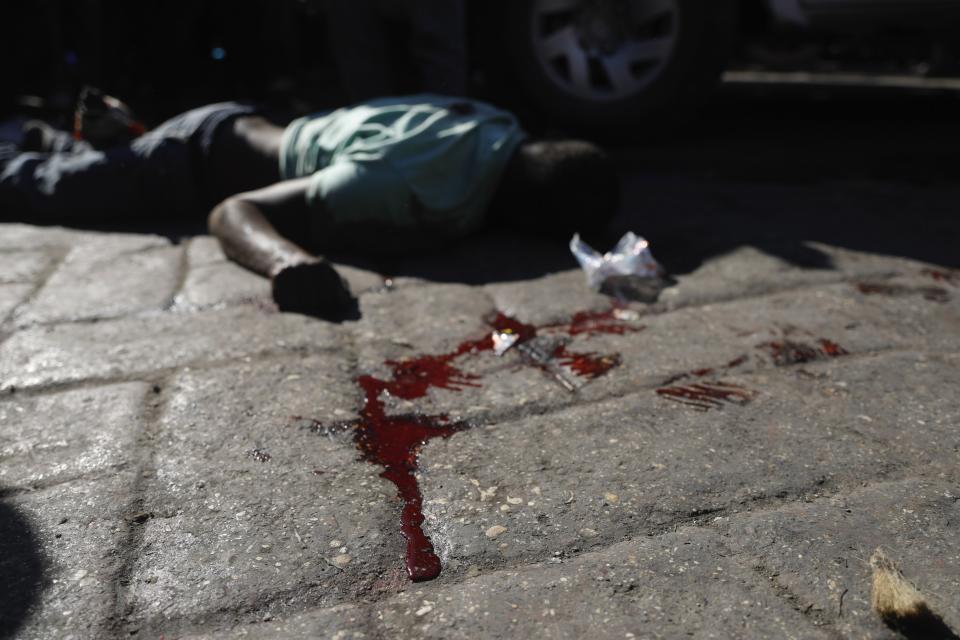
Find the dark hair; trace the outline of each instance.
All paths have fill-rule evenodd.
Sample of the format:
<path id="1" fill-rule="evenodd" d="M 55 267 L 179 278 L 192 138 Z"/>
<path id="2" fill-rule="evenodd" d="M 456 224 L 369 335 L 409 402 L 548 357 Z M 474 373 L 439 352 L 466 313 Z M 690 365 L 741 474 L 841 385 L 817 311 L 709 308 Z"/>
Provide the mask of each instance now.
<path id="1" fill-rule="evenodd" d="M 488 219 L 497 222 L 508 223 L 512 226 L 565 234 L 580 230 L 601 228 L 613 217 L 619 204 L 620 184 L 614 163 L 606 153 L 594 144 L 578 140 L 542 140 L 523 142 L 514 154 L 505 170 L 499 187 L 489 208 Z"/>

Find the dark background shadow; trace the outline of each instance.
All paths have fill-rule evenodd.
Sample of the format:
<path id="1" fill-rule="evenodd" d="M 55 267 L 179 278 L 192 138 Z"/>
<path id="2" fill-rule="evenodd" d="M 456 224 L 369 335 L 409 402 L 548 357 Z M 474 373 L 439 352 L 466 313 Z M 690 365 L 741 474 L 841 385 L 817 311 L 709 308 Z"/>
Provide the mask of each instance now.
<path id="1" fill-rule="evenodd" d="M 42 584 L 43 566 L 40 550 L 40 544 L 29 522 L 23 515 L 10 505 L 0 502 L 0 638 L 13 638 L 27 618 L 41 591 Z"/>
<path id="2" fill-rule="evenodd" d="M 871 88 L 761 85 L 757 86 L 728 86 L 703 118 L 675 139 L 622 151 L 622 161 L 635 172 L 626 185 L 628 207 L 617 223 L 622 229 L 633 225 L 645 233 L 676 273 L 696 268 L 702 260 L 747 244 L 803 267 L 829 267 L 829 260 L 806 243 L 815 242 L 866 252 L 900 256 L 950 267 L 960 266 L 960 253 L 956 249 L 960 195 L 960 92 Z"/>
<path id="3" fill-rule="evenodd" d="M 664 131 L 660 122 L 638 122 L 636 129 L 607 139 L 623 175 L 623 206 L 613 225 L 597 230 L 585 219 L 582 233 L 597 249 L 606 250 L 628 229 L 648 238 L 658 259 L 674 274 L 688 273 L 713 256 L 750 246 L 804 268 L 831 268 L 829 258 L 808 243 L 815 242 L 867 252 L 907 257 L 948 267 L 960 267 L 960 251 L 956 251 L 960 191 L 960 91 L 918 86 L 907 89 L 876 88 L 867 76 L 847 87 L 761 82 L 725 84 L 714 98 L 701 106 L 699 118 Z M 0 45 L 0 66 L 6 79 L 0 93 L 33 92 L 47 97 L 50 109 L 62 114 L 82 82 L 92 82 L 125 98 L 147 120 L 154 123 L 181 110 L 209 101 L 236 98 L 259 100 L 277 111 L 302 112 L 343 101 L 322 37 L 324 17 L 311 2 L 254 1 L 240 6 L 223 0 L 198 0 L 171 11 L 156 0 L 130 4 L 116 0 L 18 2 L 4 15 L 14 27 Z M 396 258 L 333 253 L 333 259 L 389 274 L 468 283 L 519 280 L 577 267 L 566 246 L 570 238 L 550 235 L 550 211 L 533 211 L 543 232 L 531 236 L 507 227 L 491 229 L 454 246 Z M 174 219 L 83 224 L 91 229 L 158 233 L 174 239 L 206 232 L 204 220 Z M 546 123 L 527 118 L 529 130 L 560 134 Z"/>

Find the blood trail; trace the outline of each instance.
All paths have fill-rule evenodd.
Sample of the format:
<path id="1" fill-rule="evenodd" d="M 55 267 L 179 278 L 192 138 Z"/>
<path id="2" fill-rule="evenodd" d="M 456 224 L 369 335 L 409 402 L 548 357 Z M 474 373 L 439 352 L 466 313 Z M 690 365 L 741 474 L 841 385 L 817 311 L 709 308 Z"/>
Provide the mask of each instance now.
<path id="1" fill-rule="evenodd" d="M 481 387 L 482 376 L 463 371 L 458 365 L 459 361 L 495 349 L 496 337 L 510 337 L 510 348 L 517 347 L 519 353 L 524 354 L 523 347 L 537 339 L 538 333 L 567 336 L 605 334 L 623 335 L 644 328 L 622 321 L 630 313 L 618 308 L 607 311 L 588 311 L 575 314 L 568 323 L 538 327 L 523 323 L 500 312 L 485 319 L 492 330 L 482 337 L 464 341 L 449 353 L 421 355 L 405 359 L 384 361 L 391 374 L 385 379 L 365 374 L 355 380 L 363 395 L 363 404 L 355 420 L 327 425 L 309 420 L 306 426 L 313 432 L 323 434 L 348 428 L 353 430 L 353 440 L 363 460 L 384 467 L 380 476 L 392 482 L 402 503 L 400 529 L 406 541 L 405 567 L 410 579 L 416 582 L 433 579 L 439 575 L 442 566 L 431 542 L 423 530 L 422 496 L 417 477 L 419 451 L 430 439 L 447 438 L 470 427 L 467 423 L 450 420 L 447 415 L 387 414 L 384 398 L 390 396 L 406 400 L 424 398 L 431 388 L 455 392 L 471 387 Z M 568 350 L 563 340 L 550 350 L 547 358 L 536 362 L 521 356 L 521 362 L 548 371 L 552 367 L 559 367 L 575 376 L 589 380 L 605 374 L 622 362 L 618 354 L 581 353 Z"/>

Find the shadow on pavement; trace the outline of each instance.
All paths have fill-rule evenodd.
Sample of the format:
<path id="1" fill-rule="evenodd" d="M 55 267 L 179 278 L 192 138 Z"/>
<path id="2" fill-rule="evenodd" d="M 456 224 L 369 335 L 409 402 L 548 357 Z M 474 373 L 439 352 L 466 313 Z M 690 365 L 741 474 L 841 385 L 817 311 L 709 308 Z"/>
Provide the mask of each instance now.
<path id="1" fill-rule="evenodd" d="M 699 120 L 640 144 L 629 143 L 613 149 L 624 179 L 621 213 L 608 228 L 583 234 L 598 250 L 608 250 L 627 229 L 649 238 L 655 256 L 674 274 L 690 273 L 709 258 L 749 246 L 803 268 L 831 269 L 831 259 L 809 243 L 820 243 L 858 251 L 897 256 L 958 268 L 960 259 L 954 240 L 960 232 L 960 118 L 960 92 L 917 91 L 874 87 L 752 86 L 724 86 L 715 101 L 704 106 Z M 471 284 L 534 278 L 549 272 L 577 268 L 567 248 L 568 238 L 550 238 L 511 234 L 508 230 L 492 230 L 448 249 L 380 264 L 384 273 Z M 549 212 L 544 212 L 544 229 L 549 228 Z"/>
<path id="2" fill-rule="evenodd" d="M 702 119 L 660 141 L 615 152 L 627 174 L 624 212 L 614 225 L 612 236 L 630 227 L 650 239 L 656 256 L 675 273 L 688 272 L 710 257 L 748 245 L 806 268 L 830 268 L 828 257 L 806 243 L 818 242 L 859 251 L 905 257 L 951 267 L 960 266 L 960 256 L 952 240 L 960 229 L 956 212 L 960 197 L 960 123 L 956 116 L 960 101 L 960 92 L 923 92 L 857 87 L 824 89 L 815 87 L 726 86 L 716 102 L 706 107 Z"/>
<path id="3" fill-rule="evenodd" d="M 0 502 L 0 595 L 0 638 L 9 638 L 16 637 L 17 632 L 26 620 L 42 589 L 43 564 L 40 552 L 40 544 L 27 519 L 10 505 Z"/>

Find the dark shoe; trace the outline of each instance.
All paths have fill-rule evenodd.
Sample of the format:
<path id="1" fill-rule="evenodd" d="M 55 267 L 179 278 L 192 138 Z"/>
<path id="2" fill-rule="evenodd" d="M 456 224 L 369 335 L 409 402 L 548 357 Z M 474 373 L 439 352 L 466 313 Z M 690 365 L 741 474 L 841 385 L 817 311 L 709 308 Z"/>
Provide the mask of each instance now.
<path id="1" fill-rule="evenodd" d="M 126 144 L 146 132 L 144 125 L 135 118 L 131 109 L 123 102 L 92 87 L 84 87 L 80 95 L 74 117 L 74 137 L 87 141 L 96 148 L 101 149 Z"/>

